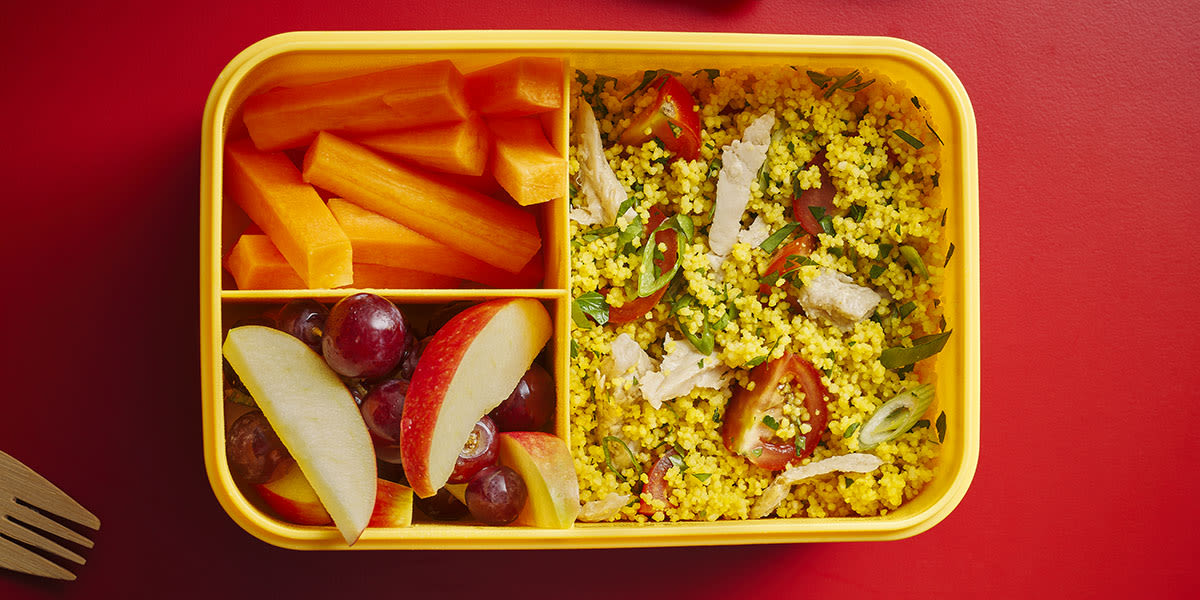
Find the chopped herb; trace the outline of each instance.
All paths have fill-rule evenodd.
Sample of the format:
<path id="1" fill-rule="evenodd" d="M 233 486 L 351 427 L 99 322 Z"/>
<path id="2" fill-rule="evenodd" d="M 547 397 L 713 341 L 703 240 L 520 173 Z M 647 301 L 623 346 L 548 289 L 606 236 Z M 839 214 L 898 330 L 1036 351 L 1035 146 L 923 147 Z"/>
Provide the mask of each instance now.
<path id="1" fill-rule="evenodd" d="M 578 189 L 573 180 L 569 185 L 569 199 L 573 202 L 578 194 Z"/>
<path id="2" fill-rule="evenodd" d="M 697 367 L 701 369 L 705 368 L 704 367 L 704 359 L 700 359 L 697 364 Z"/>
<path id="3" fill-rule="evenodd" d="M 631 184 L 631 188 L 634 192 L 638 193 L 642 192 L 644 188 L 644 183 L 638 181 Z"/>
<path id="4" fill-rule="evenodd" d="M 577 68 L 575 72 L 576 74 L 576 79 L 580 84 L 582 86 L 587 84 L 589 80 L 586 74 Z"/>
<path id="5" fill-rule="evenodd" d="M 848 215 L 852 220 L 856 222 L 860 222 L 865 215 L 867 208 L 862 205 L 854 204 L 849 208 Z"/>
<path id="6" fill-rule="evenodd" d="M 949 208 L 944 208 L 942 212 L 940 220 L 940 225 L 945 228 L 948 209 Z"/>
<path id="7" fill-rule="evenodd" d="M 955 250 L 955 246 L 952 242 L 949 246 L 944 264 L 944 268 L 947 265 L 950 259 L 953 255 Z"/>
<path id="8" fill-rule="evenodd" d="M 854 481 L 854 480 L 849 477 L 843 476 L 843 480 L 845 487 L 849 487 L 853 485 Z"/>
<path id="9" fill-rule="evenodd" d="M 915 96 L 910 99 L 912 103 L 915 107 L 919 109 L 922 108 L 918 98 Z"/>
<path id="10" fill-rule="evenodd" d="M 914 364 L 919 361 L 937 354 L 943 349 L 953 330 L 914 339 L 912 347 L 899 346 L 886 349 L 880 355 L 879 360 L 884 367 L 890 369 L 896 369 Z"/>
<path id="11" fill-rule="evenodd" d="M 622 100 L 627 99 L 648 86 L 652 82 L 659 77 L 667 74 L 676 76 L 680 76 L 680 73 L 664 69 L 645 70 L 642 82 L 622 98 Z"/>
<path id="12" fill-rule="evenodd" d="M 570 343 L 570 354 L 571 358 L 576 358 L 578 355 L 578 345 L 576 341 L 572 339 Z"/>
<path id="13" fill-rule="evenodd" d="M 618 437 L 610 435 L 602 439 L 602 447 L 605 457 L 605 463 L 609 470 L 622 482 L 626 481 L 626 477 L 621 472 L 615 465 L 612 460 L 610 446 L 614 441 L 623 449 L 628 456 L 636 471 L 635 480 L 639 478 L 636 476 L 641 474 L 641 469 L 633 453 L 626 443 Z"/>
<path id="14" fill-rule="evenodd" d="M 929 123 L 928 120 L 925 120 L 926 127 L 935 137 L 940 145 L 945 145 L 942 139 Z"/>
<path id="15" fill-rule="evenodd" d="M 763 424 L 769 428 L 774 431 L 779 429 L 780 425 L 774 417 L 770 415 L 764 415 L 762 419 Z"/>
<path id="16" fill-rule="evenodd" d="M 621 231 L 616 241 L 616 247 L 619 251 L 636 238 L 643 228 L 641 217 L 639 216 L 633 219 L 625 229 Z"/>
<path id="17" fill-rule="evenodd" d="M 902 319 L 906 317 L 914 311 L 916 307 L 915 303 L 910 301 L 898 307 L 897 311 L 900 318 Z"/>
<path id="18" fill-rule="evenodd" d="M 762 455 L 763 449 L 762 447 L 755 447 L 751 452 L 751 454 L 755 457 L 759 457 Z"/>
<path id="19" fill-rule="evenodd" d="M 878 245 L 878 253 L 877 258 L 882 259 L 886 258 L 890 253 L 893 247 L 891 244 L 883 243 Z"/>
<path id="20" fill-rule="evenodd" d="M 611 226 L 594 230 L 580 235 L 579 239 L 584 242 L 590 242 L 600 238 L 602 238 L 617 232 L 618 230 L 615 226 Z"/>
<path id="21" fill-rule="evenodd" d="M 932 182 L 934 187 L 938 187 L 939 185 L 940 174 L 936 172 L 931 176 L 931 180 Z"/>
<path id="22" fill-rule="evenodd" d="M 806 436 L 796 436 L 794 443 L 796 456 L 802 456 L 807 445 L 807 440 Z"/>
<path id="23" fill-rule="evenodd" d="M 945 412 L 943 410 L 939 415 L 935 423 L 935 426 L 938 433 L 938 439 L 939 443 L 943 443 L 945 438 L 947 425 L 946 416 Z"/>
<path id="24" fill-rule="evenodd" d="M 751 368 L 759 366 L 769 358 L 769 354 L 764 354 L 756 357 L 745 363 L 746 368 Z"/>
<path id="25" fill-rule="evenodd" d="M 668 454 L 667 456 L 669 460 L 676 469 L 682 473 L 687 471 L 687 466 L 683 459 L 679 455 L 675 454 Z"/>
<path id="26" fill-rule="evenodd" d="M 875 82 L 875 78 L 870 80 L 850 87 L 843 88 L 843 90 L 852 93 L 856 93 L 869 86 Z"/>
<path id="27" fill-rule="evenodd" d="M 825 87 L 833 78 L 830 76 L 817 72 L 809 70 L 806 73 L 812 83 L 821 88 Z"/>
<path id="28" fill-rule="evenodd" d="M 721 158 L 717 157 L 711 162 L 708 171 L 708 177 L 711 178 L 719 174 L 719 172 L 723 165 Z"/>
<path id="29" fill-rule="evenodd" d="M 774 252 L 801 224 L 797 222 L 790 222 L 772 234 L 760 244 L 760 248 L 768 253 Z"/>
<path id="30" fill-rule="evenodd" d="M 718 408 L 714 408 L 712 416 L 712 420 L 715 424 L 716 423 L 720 422 L 720 415 L 719 410 Z"/>
<path id="31" fill-rule="evenodd" d="M 793 141 L 788 141 L 787 146 L 789 154 L 794 154 L 795 152 L 795 145 Z"/>
<path id="32" fill-rule="evenodd" d="M 900 254 L 903 256 L 915 273 L 926 279 L 929 277 L 928 271 L 919 253 L 914 247 L 906 245 L 900 245 Z"/>
<path id="33" fill-rule="evenodd" d="M 886 267 L 879 265 L 873 265 L 869 271 L 869 279 L 875 279 L 886 271 Z"/>
<path id="34" fill-rule="evenodd" d="M 581 329 L 589 329 L 592 325 L 583 315 L 591 316 L 600 326 L 608 323 L 609 308 L 603 296 L 597 292 L 593 291 L 584 294 L 574 300 L 572 304 L 572 318 Z"/>
<path id="35" fill-rule="evenodd" d="M 856 422 L 850 425 L 845 431 L 842 438 L 846 439 L 850 438 L 853 433 L 858 429 L 860 423 Z"/>
<path id="36" fill-rule="evenodd" d="M 859 71 L 856 69 L 840 77 L 827 89 L 823 95 L 826 99 L 830 98 L 835 91 L 859 75 Z"/>
<path id="37" fill-rule="evenodd" d="M 947 324 L 944 316 L 943 315 L 940 319 L 939 324 L 939 331 L 944 331 Z"/>
<path id="38" fill-rule="evenodd" d="M 829 253 L 837 257 L 842 257 L 844 252 L 842 248 L 835 247 L 831 247 L 827 249 Z"/>
<path id="39" fill-rule="evenodd" d="M 915 149 L 920 149 L 924 147 L 924 143 L 902 129 L 895 129 L 893 132 L 899 137 Z"/>
<path id="40" fill-rule="evenodd" d="M 708 68 L 710 69 L 701 69 L 694 72 L 693 75 L 697 75 L 703 73 L 711 80 L 715 79 L 716 77 L 720 76 L 720 71 L 717 69 Z"/>
<path id="41" fill-rule="evenodd" d="M 901 225 L 897 224 L 894 229 L 895 232 L 897 236 L 901 235 Z"/>
<path id="42" fill-rule="evenodd" d="M 910 432 L 916 429 L 930 426 L 930 421 L 926 419 L 922 419 L 917 421 L 914 425 L 907 430 L 906 433 Z"/>
<path id="43" fill-rule="evenodd" d="M 711 477 L 711 473 L 692 473 L 693 477 L 702 482 L 707 481 Z"/>
<path id="44" fill-rule="evenodd" d="M 668 122 L 668 126 L 673 136 L 677 139 L 682 133 L 682 128 L 674 123 L 672 122 Z"/>

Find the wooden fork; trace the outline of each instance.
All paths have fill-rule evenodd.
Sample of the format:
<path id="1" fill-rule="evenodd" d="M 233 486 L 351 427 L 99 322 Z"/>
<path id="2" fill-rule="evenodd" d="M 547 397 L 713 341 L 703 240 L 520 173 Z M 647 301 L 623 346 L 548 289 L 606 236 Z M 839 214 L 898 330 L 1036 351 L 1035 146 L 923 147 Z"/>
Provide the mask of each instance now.
<path id="1" fill-rule="evenodd" d="M 82 525 L 96 531 L 100 526 L 99 519 L 57 487 L 25 465 L 0 450 L 0 567 L 40 576 L 69 580 L 77 578 L 73 573 L 29 548 L 33 547 L 50 554 L 83 565 L 85 559 L 45 534 L 50 535 L 90 549 L 94 544 L 91 540 L 43 513 L 47 513 Z"/>

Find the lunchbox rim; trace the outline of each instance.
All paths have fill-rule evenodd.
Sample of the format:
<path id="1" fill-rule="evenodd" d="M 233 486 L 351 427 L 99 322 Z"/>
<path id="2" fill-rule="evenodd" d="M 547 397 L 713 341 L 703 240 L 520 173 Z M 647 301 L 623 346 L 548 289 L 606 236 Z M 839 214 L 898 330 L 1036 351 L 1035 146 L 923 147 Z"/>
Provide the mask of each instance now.
<path id="1" fill-rule="evenodd" d="M 976 124 L 970 100 L 960 80 L 940 58 L 916 43 L 895 37 L 725 33 L 582 30 L 438 30 L 434 31 L 295 31 L 266 37 L 238 53 L 218 75 L 206 100 L 201 132 L 200 321 L 203 437 L 205 468 L 217 501 L 236 523 L 255 537 L 277 546 L 296 549 L 512 549 L 634 547 L 885 540 L 908 538 L 938 524 L 959 505 L 972 481 L 978 464 L 980 407 L 978 177 Z M 523 528 L 489 528 L 462 524 L 409 528 L 403 538 L 386 529 L 368 530 L 357 544 L 348 547 L 342 541 L 255 514 L 260 512 L 249 504 L 216 459 L 216 402 L 220 376 L 212 358 L 220 346 L 220 324 L 214 321 L 222 306 L 219 226 L 213 218 L 220 174 L 221 124 L 231 96 L 247 73 L 274 57 L 293 52 L 437 51 L 542 52 L 587 52 L 622 50 L 666 53 L 831 56 L 847 55 L 852 47 L 855 55 L 872 54 L 906 60 L 946 89 L 958 113 L 957 126 L 962 130 L 962 242 L 963 295 L 966 337 L 962 344 L 964 440 L 959 468 L 944 475 L 953 478 L 948 488 L 925 509 L 898 520 L 888 516 L 815 519 L 804 518 L 659 524 L 578 525 L 570 530 L 543 530 Z"/>

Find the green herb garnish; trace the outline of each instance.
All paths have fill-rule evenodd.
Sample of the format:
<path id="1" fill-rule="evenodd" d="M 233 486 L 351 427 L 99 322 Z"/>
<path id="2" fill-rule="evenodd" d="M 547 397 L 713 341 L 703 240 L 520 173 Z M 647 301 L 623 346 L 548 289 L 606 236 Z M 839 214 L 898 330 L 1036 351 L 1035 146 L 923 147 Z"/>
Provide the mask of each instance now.
<path id="1" fill-rule="evenodd" d="M 694 72 L 693 75 L 697 75 L 703 72 L 711 81 L 720 75 L 720 71 L 717 69 L 708 68 L 710 69 L 701 69 Z"/>
<path id="2" fill-rule="evenodd" d="M 786 224 L 772 234 L 760 244 L 760 248 L 768 253 L 774 252 L 801 224 L 797 222 L 791 222 Z"/>
<path id="3" fill-rule="evenodd" d="M 824 88 L 833 78 L 829 75 L 809 70 L 806 73 L 812 83 L 820 88 Z"/>
<path id="4" fill-rule="evenodd" d="M 955 246 L 952 242 L 948 248 L 946 258 L 944 263 L 944 267 L 947 266 L 950 259 L 953 255 L 955 250 Z"/>
<path id="5" fill-rule="evenodd" d="M 654 260 L 654 254 L 657 249 L 656 233 L 667 228 L 666 222 L 648 236 L 642 250 L 642 262 L 639 268 L 638 297 L 646 297 L 656 292 L 667 285 L 679 270 L 681 261 L 681 252 L 677 251 L 673 265 L 665 271 L 660 272 Z M 675 232 L 678 237 L 677 248 L 683 246 L 684 241 L 682 232 Z M 655 273 L 659 273 L 656 277 Z"/>
<path id="6" fill-rule="evenodd" d="M 902 129 L 897 129 L 892 132 L 895 134 L 915 149 L 920 149 L 924 147 L 924 143 Z"/>
<path id="7" fill-rule="evenodd" d="M 572 339 L 570 343 L 570 354 L 571 358 L 576 358 L 578 355 L 578 345 L 576 341 Z"/>
<path id="8" fill-rule="evenodd" d="M 915 273 L 926 279 L 929 277 L 928 271 L 919 253 L 914 247 L 906 245 L 900 245 L 900 254 L 903 256 Z"/>
<path id="9" fill-rule="evenodd" d="M 868 274 L 870 279 L 875 279 L 886 271 L 886 267 L 879 265 L 873 265 L 870 269 Z"/>
<path id="10" fill-rule="evenodd" d="M 845 431 L 843 435 L 843 439 L 848 439 L 859 427 L 860 423 L 856 422 L 850 425 Z"/>
<path id="11" fill-rule="evenodd" d="M 919 109 L 922 108 L 918 98 L 915 96 L 910 99 L 912 103 L 915 107 Z"/>
<path id="12" fill-rule="evenodd" d="M 610 447 L 611 442 L 616 442 L 625 452 L 628 456 L 636 472 L 635 481 L 641 473 L 641 469 L 633 453 L 626 443 L 618 437 L 609 435 L 602 439 L 602 449 L 605 456 L 605 463 L 608 468 L 620 481 L 625 482 L 626 478 L 616 466 L 613 462 Z"/>
<path id="13" fill-rule="evenodd" d="M 867 209 L 864 205 L 853 204 L 848 211 L 848 215 L 854 222 L 860 222 L 865 215 Z"/>
<path id="14" fill-rule="evenodd" d="M 898 346 L 886 349 L 881 354 L 879 360 L 884 367 L 890 369 L 896 369 L 912 365 L 919 361 L 937 354 L 943 349 L 953 330 L 927 336 L 913 340 L 913 345 L 909 347 Z"/>
<path id="15" fill-rule="evenodd" d="M 645 70 L 642 82 L 622 98 L 622 100 L 627 99 L 648 86 L 653 81 L 660 76 L 668 74 L 670 75 L 679 76 L 680 73 L 664 69 Z"/>
<path id="16" fill-rule="evenodd" d="M 854 480 L 849 477 L 844 476 L 843 479 L 844 484 L 847 488 L 853 485 L 854 481 Z"/>
<path id="17" fill-rule="evenodd" d="M 914 311 L 916 307 L 915 303 L 910 301 L 898 307 L 897 312 L 900 318 L 902 319 L 906 317 Z"/>
<path id="18" fill-rule="evenodd" d="M 621 231 L 616 241 L 616 247 L 618 252 L 638 236 L 643 228 L 641 217 L 637 216 L 627 225 L 625 229 Z"/>
<path id="19" fill-rule="evenodd" d="M 859 71 L 856 69 L 840 77 L 827 89 L 823 95 L 826 99 L 830 98 L 835 91 L 859 75 Z"/>
<path id="20" fill-rule="evenodd" d="M 599 326 L 608 323 L 609 308 L 603 296 L 597 292 L 593 291 L 584 294 L 574 300 L 572 304 L 572 318 L 578 327 L 585 329 L 590 329 L 592 325 L 584 315 L 591 316 Z"/>
<path id="21" fill-rule="evenodd" d="M 711 473 L 692 473 L 693 477 L 702 482 L 707 481 L 711 477 Z"/>
<path id="22" fill-rule="evenodd" d="M 935 423 L 935 426 L 938 433 L 938 439 L 939 443 L 943 443 L 945 438 L 947 425 L 946 416 L 945 412 L 943 410 L 939 415 Z"/>
<path id="23" fill-rule="evenodd" d="M 770 415 L 764 415 L 762 419 L 763 424 L 775 432 L 781 426 L 774 417 Z"/>

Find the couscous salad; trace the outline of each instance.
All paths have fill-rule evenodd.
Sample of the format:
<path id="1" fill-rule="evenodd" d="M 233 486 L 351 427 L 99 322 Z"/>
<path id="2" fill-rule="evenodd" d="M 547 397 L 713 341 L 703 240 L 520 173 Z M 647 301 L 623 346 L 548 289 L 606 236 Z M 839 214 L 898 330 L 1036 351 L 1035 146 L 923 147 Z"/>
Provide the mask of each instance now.
<path id="1" fill-rule="evenodd" d="M 938 292 L 953 249 L 941 236 L 945 218 L 938 189 L 940 140 L 919 99 L 882 76 L 848 68 L 815 71 L 799 66 L 784 69 L 617 73 L 576 72 L 572 83 L 570 255 L 572 306 L 569 437 L 580 484 L 583 521 L 658 521 L 883 515 L 915 496 L 931 480 L 946 424 L 933 393 L 933 356 L 952 334 L 942 315 Z"/>

